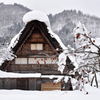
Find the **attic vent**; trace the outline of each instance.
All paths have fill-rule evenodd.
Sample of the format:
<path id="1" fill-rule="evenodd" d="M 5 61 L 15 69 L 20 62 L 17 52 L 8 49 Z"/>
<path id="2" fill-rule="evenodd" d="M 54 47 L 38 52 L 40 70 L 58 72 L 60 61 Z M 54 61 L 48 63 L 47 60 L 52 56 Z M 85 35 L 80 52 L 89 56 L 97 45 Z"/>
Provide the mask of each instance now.
<path id="1" fill-rule="evenodd" d="M 43 44 L 37 43 L 39 44 L 31 44 L 31 50 L 43 50 Z"/>

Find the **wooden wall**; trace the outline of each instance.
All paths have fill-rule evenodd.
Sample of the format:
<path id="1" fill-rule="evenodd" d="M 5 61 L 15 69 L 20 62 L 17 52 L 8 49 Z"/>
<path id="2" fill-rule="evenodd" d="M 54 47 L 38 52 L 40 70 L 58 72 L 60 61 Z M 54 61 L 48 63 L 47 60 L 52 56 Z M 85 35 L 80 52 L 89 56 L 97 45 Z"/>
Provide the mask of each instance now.
<path id="1" fill-rule="evenodd" d="M 47 40 L 42 36 L 43 35 L 39 33 L 35 33 L 33 34 L 32 34 L 30 38 L 20 47 L 16 54 L 18 58 L 29 58 L 35 55 L 35 57 L 39 56 L 39 54 L 42 58 L 47 56 L 45 55 L 40 55 L 43 54 L 47 54 L 48 56 L 47 55 L 48 59 L 50 55 L 50 57 L 53 56 L 57 58 L 56 51 L 55 53 L 54 48 L 52 48 L 51 44 L 49 44 L 48 40 Z M 7 64 L 7 65 L 5 69 L 6 71 L 13 72 L 18 72 L 22 73 L 26 72 L 29 73 L 33 72 L 35 73 L 50 74 L 61 74 L 58 70 L 58 65 L 56 64 L 15 64 L 15 60 L 11 61 Z M 30 48 L 31 43 L 43 43 L 43 50 L 37 51 L 39 50 L 31 50 L 31 46 Z"/>
<path id="2" fill-rule="evenodd" d="M 11 79 L 5 78 L 1 78 L 0 81 L 0 89 L 15 89 L 16 87 L 16 79 Z"/>
<path id="3" fill-rule="evenodd" d="M 47 78 L 42 78 L 44 79 L 38 78 L 0 78 L 0 89 L 14 89 L 29 90 L 61 90 L 61 84 L 59 83 L 55 84 L 52 82 L 54 81 Z M 49 85 L 49 89 L 48 87 Z"/>
<path id="4" fill-rule="evenodd" d="M 57 74 L 61 74 L 60 70 L 59 72 L 58 69 L 58 65 L 54 64 L 56 65 L 52 64 L 51 65 L 49 64 L 45 64 L 47 65 L 41 64 L 42 65 L 36 64 L 32 64 L 26 65 L 28 64 L 19 65 L 15 64 L 17 65 L 9 65 L 9 67 L 6 67 L 10 69 L 6 69 L 10 72 L 14 72 L 27 73 L 35 73 L 48 74 L 52 74 L 50 75 L 54 74 L 52 75 Z M 66 74 L 66 72 L 63 73 Z"/>
<path id="5" fill-rule="evenodd" d="M 43 37 L 41 33 L 33 33 L 30 37 L 24 44 L 25 45 L 22 45 L 19 49 L 16 54 L 18 57 L 22 57 L 25 56 L 23 57 L 27 56 L 25 57 L 32 55 L 36 54 L 34 55 L 39 54 L 41 53 L 39 52 L 43 53 L 46 53 L 50 55 L 54 54 L 54 52 L 51 45 L 49 44 L 47 40 Z M 41 51 L 33 50 L 32 52 L 30 45 L 31 47 L 31 43 L 42 43 L 43 45 L 43 50 Z"/>

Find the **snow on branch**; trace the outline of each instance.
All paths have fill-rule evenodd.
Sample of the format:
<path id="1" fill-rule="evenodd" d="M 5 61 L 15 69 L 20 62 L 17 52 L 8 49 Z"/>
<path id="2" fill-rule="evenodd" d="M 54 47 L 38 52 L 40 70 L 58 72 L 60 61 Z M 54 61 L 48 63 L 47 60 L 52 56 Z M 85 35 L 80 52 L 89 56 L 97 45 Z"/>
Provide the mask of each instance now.
<path id="1" fill-rule="evenodd" d="M 8 48 L 4 48 L 0 50 L 1 55 L 2 54 L 0 58 L 0 67 L 4 62 L 6 60 L 8 61 L 14 59 L 16 57 L 13 53 L 13 52 L 8 49 Z"/>
<path id="2" fill-rule="evenodd" d="M 94 67 L 95 67 L 100 70 L 100 38 L 94 38 L 90 35 L 91 33 L 92 32 L 88 32 L 84 24 L 81 24 L 79 21 L 78 26 L 77 24 L 75 29 L 74 27 L 73 34 L 75 39 L 74 43 L 75 41 L 74 45 L 75 43 L 75 49 L 74 54 L 75 52 L 76 59 L 80 67 L 81 66 L 85 66 L 83 65 L 87 66 L 92 65 Z M 92 58 L 91 60 L 88 58 Z M 96 64 L 95 66 L 93 65 Z M 97 62 L 99 63 L 96 63 Z"/>

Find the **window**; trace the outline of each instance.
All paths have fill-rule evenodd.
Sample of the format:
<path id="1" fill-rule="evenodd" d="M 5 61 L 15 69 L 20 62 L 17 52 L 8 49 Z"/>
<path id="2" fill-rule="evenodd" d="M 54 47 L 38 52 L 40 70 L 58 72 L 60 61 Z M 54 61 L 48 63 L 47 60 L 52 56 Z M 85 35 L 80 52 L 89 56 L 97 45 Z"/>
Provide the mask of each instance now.
<path id="1" fill-rule="evenodd" d="M 56 64 L 57 62 L 57 58 L 46 58 L 45 60 L 46 64 Z"/>
<path id="2" fill-rule="evenodd" d="M 15 64 L 27 64 L 27 58 L 16 58 L 15 60 Z"/>
<path id="3" fill-rule="evenodd" d="M 43 50 L 43 44 L 31 44 L 31 50 Z"/>
<path id="4" fill-rule="evenodd" d="M 42 58 L 29 58 L 29 62 L 27 63 L 32 64 L 44 64 L 44 59 Z"/>
<path id="5" fill-rule="evenodd" d="M 57 62 L 57 58 L 16 58 L 15 60 L 15 64 L 56 64 Z"/>
<path id="6" fill-rule="evenodd" d="M 29 58 L 28 63 L 31 64 L 37 64 L 37 59 L 33 58 Z"/>
<path id="7" fill-rule="evenodd" d="M 29 58 L 28 60 L 28 64 L 56 64 L 57 62 L 57 58 Z"/>

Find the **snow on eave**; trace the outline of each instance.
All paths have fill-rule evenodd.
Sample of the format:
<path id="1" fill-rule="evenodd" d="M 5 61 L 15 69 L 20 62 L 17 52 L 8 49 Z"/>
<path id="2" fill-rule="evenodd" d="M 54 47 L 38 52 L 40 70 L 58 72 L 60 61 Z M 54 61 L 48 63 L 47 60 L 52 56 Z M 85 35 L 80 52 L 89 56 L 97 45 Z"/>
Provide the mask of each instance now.
<path id="1" fill-rule="evenodd" d="M 8 47 L 8 48 L 11 52 L 12 50 L 16 45 L 18 42 L 23 30 L 25 29 L 23 28 L 22 28 L 19 33 L 14 36 L 11 41 Z"/>
<path id="2" fill-rule="evenodd" d="M 63 43 L 58 35 L 53 32 L 49 26 L 48 28 L 49 32 L 52 38 L 55 38 L 63 50 L 67 50 L 67 48 Z"/>
<path id="3" fill-rule="evenodd" d="M 63 78 L 65 76 L 61 75 L 43 75 L 40 73 L 19 73 L 9 72 L 1 71 L 0 69 L 0 78 L 47 78 L 51 79 L 58 78 Z"/>
<path id="4" fill-rule="evenodd" d="M 1 58 L 0 59 L 0 66 L 4 63 L 5 59 Z"/>
<path id="5" fill-rule="evenodd" d="M 71 63 L 76 67 L 73 69 L 77 69 L 79 67 L 75 57 L 74 55 L 68 54 L 68 56 L 71 61 Z"/>
<path id="6" fill-rule="evenodd" d="M 26 78 L 31 77 L 40 77 L 42 75 L 39 73 L 18 73 L 6 72 L 0 70 L 0 78 L 24 78 L 28 77 Z"/>

